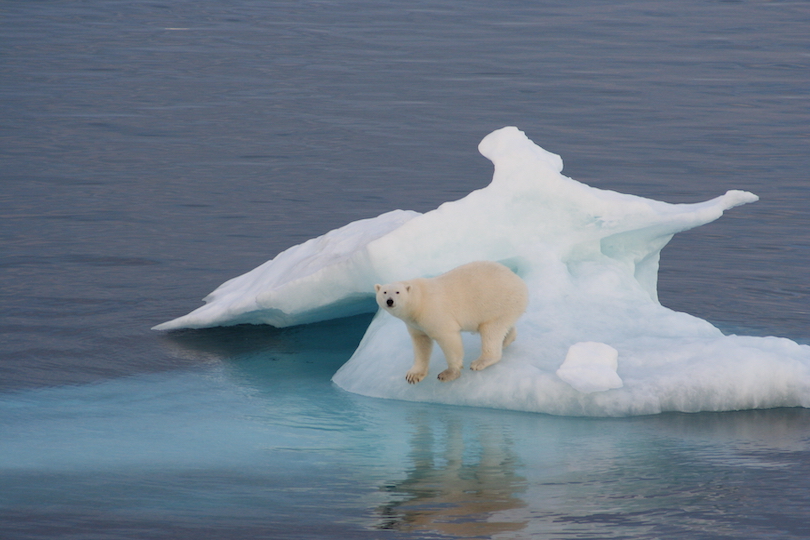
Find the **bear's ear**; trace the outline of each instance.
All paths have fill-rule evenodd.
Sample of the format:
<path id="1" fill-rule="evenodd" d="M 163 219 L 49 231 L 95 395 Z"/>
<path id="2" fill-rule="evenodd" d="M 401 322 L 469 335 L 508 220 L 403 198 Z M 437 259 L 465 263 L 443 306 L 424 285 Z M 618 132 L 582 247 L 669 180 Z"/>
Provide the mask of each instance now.
<path id="1" fill-rule="evenodd" d="M 375 292 L 379 292 L 382 286 L 379 284 L 375 284 Z"/>
<path id="2" fill-rule="evenodd" d="M 408 284 L 406 287 L 406 292 L 410 292 L 411 288 L 410 284 L 409 286 Z"/>

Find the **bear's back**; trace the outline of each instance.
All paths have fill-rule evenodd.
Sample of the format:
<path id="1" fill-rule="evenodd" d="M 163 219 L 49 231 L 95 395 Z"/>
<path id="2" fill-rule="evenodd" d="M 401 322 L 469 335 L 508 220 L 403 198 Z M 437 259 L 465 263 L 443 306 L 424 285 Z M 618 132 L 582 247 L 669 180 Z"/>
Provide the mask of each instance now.
<path id="1" fill-rule="evenodd" d="M 433 299 L 442 304 L 443 309 L 449 309 L 463 327 L 475 326 L 492 318 L 512 315 L 516 318 L 525 311 L 528 301 L 528 290 L 523 280 L 502 264 L 489 261 L 477 261 L 460 266 L 429 281 Z"/>

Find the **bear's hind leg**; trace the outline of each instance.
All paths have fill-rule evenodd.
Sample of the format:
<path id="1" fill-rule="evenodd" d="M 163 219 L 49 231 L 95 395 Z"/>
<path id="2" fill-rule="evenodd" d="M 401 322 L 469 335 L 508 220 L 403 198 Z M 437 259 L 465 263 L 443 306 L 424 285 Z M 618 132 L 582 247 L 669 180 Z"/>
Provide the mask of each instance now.
<path id="1" fill-rule="evenodd" d="M 515 341 L 517 334 L 515 327 L 514 326 L 509 329 L 509 331 L 504 339 L 502 348 L 505 348 Z"/>
<path id="2" fill-rule="evenodd" d="M 496 324 L 487 324 L 479 326 L 479 333 L 481 337 L 482 345 L 482 349 L 481 356 L 471 364 L 470 369 L 477 371 L 482 370 L 500 361 L 503 347 L 509 337 L 514 334 L 514 329 L 507 331 L 502 325 Z"/>
<path id="3" fill-rule="evenodd" d="M 438 376 L 439 381 L 448 382 L 456 379 L 460 376 L 463 365 L 464 350 L 460 331 L 450 331 L 440 339 L 436 339 L 445 356 L 448 366 L 448 368 L 440 373 Z"/>
<path id="4" fill-rule="evenodd" d="M 414 350 L 414 365 L 406 374 L 406 379 L 408 383 L 415 384 L 424 379 L 428 372 L 429 365 L 433 342 L 431 338 L 425 334 L 410 327 L 407 327 L 411 336 Z"/>

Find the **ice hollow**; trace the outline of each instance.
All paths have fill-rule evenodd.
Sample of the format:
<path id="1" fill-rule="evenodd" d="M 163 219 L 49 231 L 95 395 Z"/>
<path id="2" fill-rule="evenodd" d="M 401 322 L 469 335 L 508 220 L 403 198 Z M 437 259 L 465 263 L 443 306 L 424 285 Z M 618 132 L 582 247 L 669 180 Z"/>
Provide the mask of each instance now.
<path id="1" fill-rule="evenodd" d="M 729 208 L 758 200 L 754 194 L 736 190 L 700 204 L 672 204 L 595 188 L 563 176 L 561 158 L 540 148 L 513 126 L 490 133 L 479 145 L 480 152 L 495 164 L 491 185 L 424 214 L 396 211 L 353 223 L 288 250 L 253 271 L 226 282 L 205 299 L 207 304 L 189 314 L 155 327 L 162 330 L 247 323 L 287 326 L 375 310 L 374 284 L 439 274 L 473 260 L 496 260 L 508 265 L 526 281 L 530 291 L 529 310 L 518 323 L 518 340 L 504 351 L 503 361 L 480 372 L 465 371 L 460 379 L 444 385 L 435 376 L 446 367 L 440 349 L 434 348 L 430 374 L 418 385 L 408 385 L 404 377 L 412 361 L 412 347 L 404 323 L 384 312 L 377 313 L 353 357 L 334 375 L 334 383 L 349 391 L 376 397 L 491 407 L 569 415 L 622 415 L 680 411 L 723 410 L 810 405 L 810 348 L 785 339 L 725 336 L 707 321 L 668 309 L 658 302 L 656 287 L 660 251 L 676 233 L 716 220 Z M 573 345 L 592 342 L 608 347 L 591 351 L 592 365 L 562 369 Z M 466 364 L 478 356 L 480 345 L 476 336 L 465 335 Z M 609 348 L 617 352 L 618 362 L 615 369 L 600 363 Z"/>

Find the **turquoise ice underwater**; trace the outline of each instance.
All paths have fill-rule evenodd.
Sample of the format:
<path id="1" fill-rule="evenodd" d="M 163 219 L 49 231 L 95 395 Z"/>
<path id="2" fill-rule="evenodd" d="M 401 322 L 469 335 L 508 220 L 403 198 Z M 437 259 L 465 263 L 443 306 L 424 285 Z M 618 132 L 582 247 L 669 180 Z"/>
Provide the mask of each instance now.
<path id="1" fill-rule="evenodd" d="M 530 286 L 530 308 L 518 324 L 518 340 L 504 352 L 503 361 L 479 373 L 468 372 L 449 385 L 434 380 L 443 367 L 440 351 L 434 351 L 429 378 L 413 387 L 403 380 L 412 358 L 411 342 L 402 322 L 382 312 L 375 317 L 352 358 L 332 378 L 343 389 L 366 396 L 577 416 L 621 416 L 676 412 L 721 411 L 810 406 L 810 347 L 783 338 L 725 335 L 707 321 L 666 308 L 658 302 L 656 287 L 660 252 L 674 234 L 717 220 L 727 209 L 758 200 L 755 194 L 733 190 L 703 203 L 673 204 L 593 188 L 561 175 L 563 159 L 540 148 L 516 127 L 505 127 L 483 138 L 478 150 L 496 166 L 491 185 L 424 214 L 399 210 L 353 223 L 285 251 L 258 268 L 223 284 L 205 299 L 207 304 L 189 314 L 155 327 L 160 330 L 252 323 L 285 326 L 315 322 L 374 310 L 373 285 L 421 276 L 433 276 L 472 260 L 496 260 L 511 266 Z M 471 335 L 464 341 L 467 361 L 476 357 L 477 340 Z M 577 366 L 562 363 L 578 350 Z M 605 361 L 604 350 L 618 352 L 618 358 Z"/>
<path id="2" fill-rule="evenodd" d="M 5 428 L 0 453 L 6 459 L 0 503 L 60 522 L 65 531 L 107 531 L 99 537 L 147 537 L 150 531 L 174 531 L 174 538 L 220 537 L 225 538 L 436 538 L 434 531 L 458 538 L 503 534 L 508 538 L 694 537 L 698 534 L 767 536 L 778 530 L 802 531 L 806 510 L 800 484 L 784 480 L 808 470 L 801 454 L 810 420 L 803 409 L 696 415 L 660 415 L 635 419 L 577 419 L 485 409 L 372 399 L 330 388 L 328 372 L 339 365 L 369 317 L 361 317 L 275 331 L 246 327 L 207 335 L 179 333 L 170 338 L 180 354 L 197 349 L 211 355 L 212 365 L 195 370 L 137 376 L 81 387 L 50 388 L 1 396 Z M 12 527 L 14 513 L 8 513 L 5 524 Z"/>

